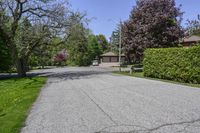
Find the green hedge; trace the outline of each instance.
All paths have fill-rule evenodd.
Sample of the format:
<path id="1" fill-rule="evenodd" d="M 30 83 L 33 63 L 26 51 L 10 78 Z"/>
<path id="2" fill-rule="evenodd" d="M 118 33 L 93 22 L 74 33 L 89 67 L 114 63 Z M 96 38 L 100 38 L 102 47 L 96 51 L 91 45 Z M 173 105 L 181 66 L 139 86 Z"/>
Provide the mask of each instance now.
<path id="1" fill-rule="evenodd" d="M 168 48 L 152 49 L 148 49 L 145 51 L 145 55 L 143 63 L 144 67 L 144 75 L 147 77 L 157 78 L 171 80 L 182 82 L 191 83 L 200 83 L 200 46 L 196 46 L 198 47 L 184 48 Z"/>

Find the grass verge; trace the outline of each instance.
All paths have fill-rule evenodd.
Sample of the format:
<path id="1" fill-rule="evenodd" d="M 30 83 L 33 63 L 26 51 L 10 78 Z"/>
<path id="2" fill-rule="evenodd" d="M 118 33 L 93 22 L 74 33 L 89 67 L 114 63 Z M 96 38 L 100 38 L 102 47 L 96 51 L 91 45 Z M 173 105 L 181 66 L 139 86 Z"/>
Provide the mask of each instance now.
<path id="1" fill-rule="evenodd" d="M 40 91 L 41 87 L 45 84 L 46 80 L 46 78 L 40 77 L 33 77 L 35 78 L 30 78 L 12 79 L 0 80 L 0 133 L 19 133 L 21 128 L 22 127 L 27 116 L 29 110 L 36 99 Z"/>
<path id="2" fill-rule="evenodd" d="M 144 77 L 144 76 L 143 72 L 136 72 L 131 74 L 128 72 L 113 72 L 114 74 L 118 74 L 123 75 L 135 77 L 148 79 L 153 80 L 161 81 L 175 84 L 183 85 L 187 86 L 200 88 L 200 84 L 195 84 L 185 83 L 179 82 L 168 80 L 154 78 Z"/>

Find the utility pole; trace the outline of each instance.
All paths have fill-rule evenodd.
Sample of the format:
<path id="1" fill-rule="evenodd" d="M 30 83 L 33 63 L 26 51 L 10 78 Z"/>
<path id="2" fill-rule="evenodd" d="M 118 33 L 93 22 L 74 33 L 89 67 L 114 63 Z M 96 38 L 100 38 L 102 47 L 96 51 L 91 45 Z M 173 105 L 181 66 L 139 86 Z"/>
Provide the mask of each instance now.
<path id="1" fill-rule="evenodd" d="M 121 49 L 122 45 L 122 24 L 120 19 L 119 35 L 119 72 L 121 72 L 121 55 L 122 47 Z"/>

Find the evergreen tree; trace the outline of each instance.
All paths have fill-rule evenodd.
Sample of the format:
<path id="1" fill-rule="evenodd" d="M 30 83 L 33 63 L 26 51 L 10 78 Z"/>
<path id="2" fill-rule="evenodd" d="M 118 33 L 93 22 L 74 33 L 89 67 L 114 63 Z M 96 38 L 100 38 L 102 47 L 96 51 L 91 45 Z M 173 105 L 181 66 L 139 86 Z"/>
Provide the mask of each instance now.
<path id="1" fill-rule="evenodd" d="M 113 31 L 111 36 L 110 39 L 111 51 L 118 54 L 119 50 L 119 46 L 120 36 L 120 28 L 118 25 L 117 28 Z"/>

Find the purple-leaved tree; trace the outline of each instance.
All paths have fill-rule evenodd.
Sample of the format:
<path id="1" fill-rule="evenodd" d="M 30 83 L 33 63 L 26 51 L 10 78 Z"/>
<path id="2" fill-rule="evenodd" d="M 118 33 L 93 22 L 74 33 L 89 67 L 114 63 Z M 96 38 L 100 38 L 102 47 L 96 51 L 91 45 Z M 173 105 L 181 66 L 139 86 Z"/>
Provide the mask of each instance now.
<path id="1" fill-rule="evenodd" d="M 122 26 L 122 41 L 123 49 L 126 55 L 129 59 L 130 60 L 134 62 L 141 62 L 143 58 L 143 53 L 146 48 L 159 48 L 174 47 L 178 45 L 179 40 L 183 35 L 183 31 L 181 26 L 182 14 L 184 14 L 180 11 L 180 7 L 176 7 L 175 0 L 137 0 L 136 5 L 131 12 L 130 16 L 128 21 L 124 22 Z"/>

